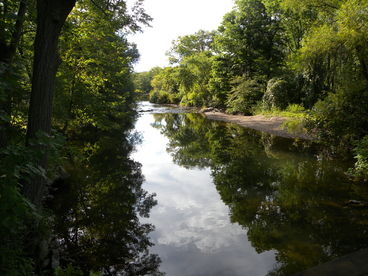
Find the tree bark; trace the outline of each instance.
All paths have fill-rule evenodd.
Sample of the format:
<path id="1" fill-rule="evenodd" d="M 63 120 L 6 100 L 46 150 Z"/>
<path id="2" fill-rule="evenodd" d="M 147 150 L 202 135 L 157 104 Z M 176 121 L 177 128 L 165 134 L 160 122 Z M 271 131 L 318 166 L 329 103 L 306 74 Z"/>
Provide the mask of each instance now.
<path id="1" fill-rule="evenodd" d="M 28 122 L 26 140 L 26 145 L 32 147 L 36 150 L 44 149 L 29 143 L 37 140 L 37 134 L 40 133 L 50 134 L 51 130 L 52 102 L 53 104 L 54 86 L 56 77 L 56 73 L 59 62 L 58 49 L 58 42 L 61 30 L 67 17 L 76 3 L 76 0 L 37 0 L 37 28 L 34 49 L 34 58 L 31 96 L 28 117 Z M 35 205 L 40 205 L 46 185 L 46 180 L 36 176 L 36 178 L 23 186 L 24 195 Z M 47 154 L 45 153 L 38 164 L 47 170 Z"/>

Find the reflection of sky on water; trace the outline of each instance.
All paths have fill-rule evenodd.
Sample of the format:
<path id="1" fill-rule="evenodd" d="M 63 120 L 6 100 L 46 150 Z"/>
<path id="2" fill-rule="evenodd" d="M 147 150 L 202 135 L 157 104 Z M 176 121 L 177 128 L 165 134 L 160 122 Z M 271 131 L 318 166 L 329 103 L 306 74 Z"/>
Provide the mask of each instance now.
<path id="1" fill-rule="evenodd" d="M 186 169 L 173 164 L 171 156 L 166 152 L 167 138 L 160 134 L 159 129 L 154 129 L 151 125 L 154 121 L 152 114 L 144 114 L 139 119 L 135 128 L 143 135 L 143 143 L 139 145 L 132 158 L 143 164 L 142 171 L 146 179 L 144 187 L 148 192 L 157 194 L 158 205 L 153 208 L 148 222 L 154 224 L 156 229 L 151 236 L 156 245 L 152 249 L 152 253 L 158 253 L 162 260 L 161 271 L 167 272 L 167 276 L 196 275 L 265 275 L 273 266 L 275 262 L 274 254 L 270 252 L 257 254 L 247 239 L 245 231 L 239 225 L 230 223 L 228 215 L 229 210 L 221 200 L 212 181 L 209 170 Z"/>

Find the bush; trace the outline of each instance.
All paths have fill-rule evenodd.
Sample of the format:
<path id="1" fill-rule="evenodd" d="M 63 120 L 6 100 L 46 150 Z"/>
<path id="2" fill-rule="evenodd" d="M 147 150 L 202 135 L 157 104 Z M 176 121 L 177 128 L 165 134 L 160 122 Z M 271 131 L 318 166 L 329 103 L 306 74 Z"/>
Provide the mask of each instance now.
<path id="1" fill-rule="evenodd" d="M 21 183 L 27 183 L 27 181 L 35 177 L 41 177 L 46 178 L 56 173 L 55 166 L 60 163 L 60 158 L 59 151 L 63 143 L 63 137 L 55 133 L 54 136 L 39 133 L 37 139 L 38 145 L 42 145 L 47 147 L 41 149 L 38 147 L 32 148 L 21 145 L 14 144 L 0 149 L 0 224 L 0 275 L 33 275 L 34 265 L 34 259 L 37 261 L 38 256 L 34 256 L 31 252 L 33 245 L 38 239 L 42 239 L 51 232 L 47 227 L 43 228 L 48 214 L 43 214 L 41 209 L 29 202 L 21 192 Z M 48 153 L 50 169 L 47 175 L 45 170 L 39 165 L 39 161 L 46 149 Z M 50 232 L 44 234 L 45 230 Z"/>
<path id="2" fill-rule="evenodd" d="M 336 148 L 343 150 L 342 153 L 346 150 L 349 152 L 352 148 L 355 142 L 361 140 L 364 136 L 368 135 L 368 90 L 364 87 L 351 87 L 349 88 L 340 89 L 336 94 L 330 93 L 328 95 L 325 99 L 317 102 L 313 109 L 313 115 L 308 123 L 308 127 L 316 133 L 321 141 Z"/>
<path id="3" fill-rule="evenodd" d="M 63 269 L 59 267 L 55 270 L 55 276 L 83 276 L 83 273 L 81 269 L 77 267 L 71 266 L 73 265 L 68 265 L 67 267 Z"/>
<path id="4" fill-rule="evenodd" d="M 305 112 L 305 108 L 303 106 L 296 104 L 291 104 L 289 105 L 288 105 L 285 111 L 288 112 L 289 112 L 294 114 L 303 113 Z"/>
<path id="5" fill-rule="evenodd" d="M 208 100 L 207 102 L 206 96 L 209 95 L 205 93 L 199 89 L 196 90 L 195 87 L 193 91 L 188 91 L 186 95 L 183 96 L 180 102 L 180 105 L 187 106 L 202 107 L 208 105 Z"/>
<path id="6" fill-rule="evenodd" d="M 266 91 L 264 95 L 263 96 L 263 103 L 264 107 L 268 109 L 277 108 L 282 109 L 286 108 L 289 102 L 290 102 L 289 91 L 289 84 L 285 80 L 278 78 L 273 78 L 268 81 Z"/>
<path id="7" fill-rule="evenodd" d="M 227 101 L 227 112 L 234 114 L 239 113 L 247 115 L 252 115 L 252 109 L 257 103 L 257 102 L 261 100 L 263 95 L 264 87 L 261 83 L 256 80 L 249 80 L 239 77 L 234 80 L 232 84 L 235 84 Z"/>
<path id="8" fill-rule="evenodd" d="M 32 152 L 23 146 L 10 146 L 0 150 L 0 218 L 0 275 L 33 275 L 32 271 L 34 270 L 32 259 L 26 253 L 24 242 L 25 237 L 29 234 L 28 222 L 35 219 L 31 204 L 25 199 L 20 190 L 20 181 L 22 177 L 41 173 L 40 168 L 37 167 L 32 160 Z"/>
<path id="9" fill-rule="evenodd" d="M 153 103 L 163 104 L 165 103 L 169 103 L 169 95 L 168 93 L 156 90 L 152 90 L 150 94 L 149 95 L 149 101 Z"/>
<path id="10" fill-rule="evenodd" d="M 350 171 L 355 177 L 364 179 L 364 181 L 368 181 L 368 135 L 362 139 L 358 142 L 357 142 L 355 147 L 354 150 L 356 162 L 354 166 L 354 169 Z"/>

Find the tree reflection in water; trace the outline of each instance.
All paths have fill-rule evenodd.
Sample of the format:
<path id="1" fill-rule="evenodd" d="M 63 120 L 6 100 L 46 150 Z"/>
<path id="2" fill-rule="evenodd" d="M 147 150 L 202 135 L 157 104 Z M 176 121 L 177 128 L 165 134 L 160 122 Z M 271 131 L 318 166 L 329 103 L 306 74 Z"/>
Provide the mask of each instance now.
<path id="1" fill-rule="evenodd" d="M 129 137 L 127 133 L 122 134 L 120 128 L 103 132 L 92 128 L 86 128 L 74 135 L 72 143 L 70 142 L 73 154 L 70 158 L 67 170 L 71 175 L 68 179 L 57 183 L 53 194 L 54 198 L 49 202 L 49 207 L 55 211 L 55 233 L 58 243 L 61 248 L 60 259 L 62 266 L 72 265 L 81 268 L 86 276 L 91 271 L 101 272 L 105 275 L 162 275 L 158 269 L 160 261 L 159 256 L 149 253 L 148 249 L 152 244 L 147 234 L 153 230 L 153 226 L 149 224 L 141 224 L 138 215 L 148 217 L 150 209 L 155 205 L 154 195 L 147 194 L 141 187 L 143 180 L 140 164 L 131 160 L 129 156 L 133 148 L 135 138 Z"/>
<path id="2" fill-rule="evenodd" d="M 176 164 L 186 167 L 209 167 L 212 173 L 213 181 L 224 202 L 230 209 L 231 221 L 239 223 L 247 232 L 248 238 L 258 253 L 270 250 L 276 250 L 277 265 L 269 275 L 290 275 L 294 273 L 368 246 L 368 209 L 347 207 L 346 202 L 352 199 L 368 201 L 368 187 L 349 181 L 345 174 L 347 167 L 341 163 L 329 160 L 320 154 L 312 153 L 311 145 L 301 141 L 293 141 L 258 132 L 233 125 L 206 120 L 203 116 L 196 114 L 157 114 L 153 126 L 160 129 L 163 134 L 169 138 L 168 150 Z"/>

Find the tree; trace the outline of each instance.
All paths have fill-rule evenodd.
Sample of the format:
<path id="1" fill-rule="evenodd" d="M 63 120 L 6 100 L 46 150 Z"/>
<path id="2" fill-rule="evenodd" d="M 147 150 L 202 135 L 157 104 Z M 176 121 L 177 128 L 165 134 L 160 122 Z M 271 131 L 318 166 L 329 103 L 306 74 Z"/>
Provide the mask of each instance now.
<path id="1" fill-rule="evenodd" d="M 151 101 L 163 103 L 167 102 L 176 103 L 187 106 L 199 106 L 211 105 L 212 101 L 208 86 L 214 51 L 212 45 L 215 32 L 208 32 L 201 30 L 194 34 L 181 37 L 174 41 L 171 49 L 168 53 L 172 64 L 176 64 L 175 67 L 167 68 L 163 69 L 160 73 L 155 76 L 152 81 L 152 90 L 149 97 Z"/>
<path id="2" fill-rule="evenodd" d="M 184 58 L 181 63 L 179 69 L 180 67 L 179 79 L 180 83 L 179 92 L 181 96 L 181 104 L 191 106 L 195 106 L 199 107 L 212 105 L 211 102 L 211 95 L 208 88 L 208 84 L 210 77 L 210 73 L 212 62 L 211 55 L 207 52 L 201 52 L 190 55 Z"/>
<path id="3" fill-rule="evenodd" d="M 125 35 L 127 31 L 137 31 L 149 18 L 142 10 L 139 2 L 132 13 L 127 10 L 125 1 L 97 0 L 64 0 L 17 0 L 5 0 L 0 3 L 0 38 L 1 52 L 0 77 L 1 131 L 5 122 L 12 126 L 6 148 L 0 148 L 0 209 L 2 219 L 0 265 L 0 274 L 13 275 L 53 274 L 54 265 L 50 257 L 51 237 L 55 237 L 53 214 L 42 211 L 59 174 L 56 168 L 67 167 L 67 159 L 55 157 L 58 148 L 62 157 L 68 156 L 74 147 L 73 143 L 61 145 L 60 131 L 70 142 L 81 131 L 91 130 L 96 136 L 91 135 L 93 143 L 98 136 L 119 125 L 118 131 L 113 133 L 119 139 L 108 145 L 118 144 L 128 150 L 117 158 L 127 158 L 131 149 L 129 142 L 122 144 L 120 140 L 132 126 L 135 113 L 132 80 L 131 81 L 132 65 L 138 57 L 136 46 L 128 42 Z M 139 164 L 132 163 L 122 167 L 115 181 L 107 181 L 113 195 L 123 194 L 129 198 L 120 202 L 122 208 L 130 209 L 125 219 L 121 217 L 121 207 L 105 214 L 110 216 L 113 212 L 120 225 L 127 224 L 126 232 L 137 231 L 129 237 L 129 247 L 120 232 L 124 228 L 109 229 L 120 237 L 120 244 L 113 248 L 109 246 L 114 237 L 105 243 L 111 237 L 108 228 L 111 223 L 107 221 L 103 230 L 99 231 L 101 244 L 106 248 L 104 254 L 111 248 L 108 269 L 135 270 L 138 266 L 142 275 L 158 267 L 158 258 L 149 254 L 147 248 L 150 244 L 147 234 L 152 227 L 140 224 L 134 211 L 138 210 L 146 216 L 154 201 L 140 188 L 141 178 Z M 101 193 L 101 200 L 94 201 L 97 211 L 92 216 L 97 217 L 106 194 Z M 98 264 L 93 263 L 94 255 L 89 263 L 100 268 L 107 263 L 104 255 Z M 30 76 L 33 82 L 30 108 L 28 95 L 31 87 Z M 27 136 L 25 114 L 29 108 Z M 125 257 L 125 267 L 121 268 L 121 258 Z M 47 178 L 50 190 L 45 194 Z M 57 129 L 58 134 L 51 133 L 51 128 Z M 33 73 L 30 65 L 34 56 Z M 22 19 L 27 23 L 21 29 Z M 33 18 L 37 10 L 37 21 Z M 8 113 L 9 101 L 12 108 Z M 128 254 L 118 256 L 123 251 Z M 34 10 L 33 2 L 38 3 Z M 138 249 L 134 253 L 129 249 Z M 57 97 L 53 97 L 55 89 Z M 133 225 L 128 224 L 134 219 Z M 72 262 L 69 257 L 66 262 Z"/>
<path id="4" fill-rule="evenodd" d="M 368 45 L 367 30 L 368 21 L 367 16 L 368 5 L 366 1 L 338 1 L 335 6 L 328 5 L 317 8 L 318 16 L 324 20 L 316 20 L 303 41 L 303 46 L 299 51 L 299 68 L 310 80 L 312 88 L 312 99 L 308 106 L 314 105 L 314 114 L 310 125 L 325 144 L 333 147 L 335 152 L 339 152 L 346 156 L 350 154 L 355 142 L 367 135 L 367 109 L 368 89 L 366 49 Z"/>
<path id="5" fill-rule="evenodd" d="M 115 117 L 124 110 L 129 110 L 133 95 L 133 86 L 131 74 L 132 70 L 132 64 L 138 59 L 138 53 L 135 45 L 130 44 L 125 37 L 117 34 L 120 27 L 113 19 L 95 8 L 89 1 L 79 1 L 67 20 L 60 43 L 62 63 L 58 71 L 55 99 L 54 104 L 55 108 L 54 119 L 55 126 L 62 129 L 65 134 L 69 128 L 78 125 L 92 125 L 102 128 L 110 128 L 111 121 L 120 120 Z"/>
<path id="6" fill-rule="evenodd" d="M 153 77 L 151 84 L 153 89 L 151 91 L 149 97 L 151 102 L 158 103 L 176 103 L 176 104 L 180 102 L 180 98 L 178 93 L 179 91 L 179 76 L 178 78 L 179 71 L 179 67 L 166 67 Z"/>
<path id="7" fill-rule="evenodd" d="M 216 32 L 212 31 L 211 32 L 202 30 L 200 30 L 193 34 L 180 37 L 176 40 L 172 42 L 172 46 L 170 50 L 169 50 L 167 54 L 169 57 L 170 63 L 175 64 L 175 63 L 180 64 L 184 57 L 188 57 L 194 54 L 204 52 L 213 52 L 213 45 L 214 37 Z"/>
<path id="8" fill-rule="evenodd" d="M 51 120 L 56 72 L 60 62 L 58 54 L 58 42 L 61 30 L 69 14 L 75 5 L 77 0 L 37 0 L 37 29 L 35 41 L 32 87 L 27 129 L 26 144 L 32 146 L 33 140 L 37 140 L 37 135 L 40 133 L 50 134 L 51 128 Z M 116 26 L 117 33 L 122 32 L 124 28 L 128 27 L 132 31 L 140 30 L 139 23 L 147 23 L 151 18 L 140 8 L 141 0 L 133 9 L 133 14 L 128 14 L 125 1 L 121 0 L 117 1 L 102 0 L 97 2 L 92 2 L 101 13 Z M 40 203 L 45 185 L 45 181 L 41 179 L 37 179 L 24 185 L 24 193 L 30 201 L 38 205 Z M 40 167 L 47 168 L 47 154 L 45 154 L 40 162 Z"/>
<path id="9" fill-rule="evenodd" d="M 150 94 L 149 93 L 153 88 L 151 82 L 154 77 L 162 70 L 160 67 L 155 67 L 150 70 L 146 72 L 140 72 L 136 73 L 133 75 L 133 79 L 135 87 L 135 91 L 138 93 L 142 93 L 146 95 Z"/>
<path id="10" fill-rule="evenodd" d="M 250 87 L 249 82 L 259 83 L 259 87 L 265 86 L 266 82 L 271 78 L 281 74 L 284 64 L 284 39 L 279 17 L 268 14 L 266 7 L 260 0 L 238 0 L 233 10 L 225 15 L 216 35 L 214 41 L 214 46 L 216 54 L 213 60 L 211 75 L 209 82 L 209 89 L 212 95 L 214 105 L 224 108 L 228 108 L 232 112 L 244 112 L 249 114 L 251 106 L 261 99 L 264 89 L 260 89 L 252 99 L 247 103 L 245 93 L 237 93 L 244 90 L 245 87 Z M 243 103 L 248 107 L 242 108 Z M 233 100 L 238 103 L 232 104 Z"/>
<path id="11" fill-rule="evenodd" d="M 56 73 L 59 64 L 58 55 L 58 42 L 61 30 L 67 17 L 76 3 L 76 0 L 37 0 L 37 28 L 34 46 L 34 58 L 33 69 L 32 88 L 29 111 L 27 130 L 26 144 L 31 146 L 31 140 L 37 138 L 37 134 L 41 132 L 48 134 L 51 132 L 51 124 L 52 106 Z M 24 185 L 24 194 L 31 202 L 37 205 L 41 203 L 42 196 L 46 185 L 45 180 L 41 178 L 38 178 Z M 45 155 L 40 162 L 40 166 L 47 168 L 47 156 Z"/>
<path id="12" fill-rule="evenodd" d="M 259 0 L 240 0 L 236 2 L 236 8 L 224 16 L 223 21 L 219 28 L 219 34 L 215 39 L 217 48 L 231 61 L 232 65 L 231 70 L 236 71 L 238 76 L 244 76 L 248 78 L 253 78 L 257 76 L 265 77 L 267 79 L 276 74 L 282 64 L 283 54 L 283 42 L 281 34 L 281 30 L 278 17 L 272 17 L 268 14 L 264 4 Z"/>

